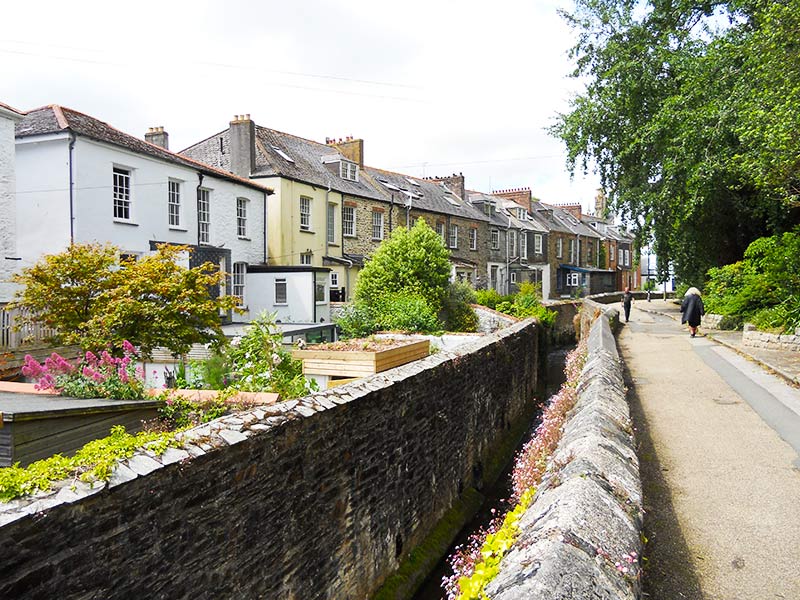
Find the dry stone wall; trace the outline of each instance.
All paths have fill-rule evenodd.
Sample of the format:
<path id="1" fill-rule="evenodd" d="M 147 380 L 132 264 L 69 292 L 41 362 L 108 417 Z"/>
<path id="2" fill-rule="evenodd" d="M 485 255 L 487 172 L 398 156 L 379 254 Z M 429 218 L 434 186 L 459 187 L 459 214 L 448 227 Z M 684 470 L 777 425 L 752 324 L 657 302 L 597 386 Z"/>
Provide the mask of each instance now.
<path id="1" fill-rule="evenodd" d="M 497 447 L 508 445 L 509 435 L 528 423 L 535 406 L 540 328 L 530 320 L 511 326 L 456 351 L 442 351 L 426 359 L 347 385 L 305 398 L 228 416 L 183 434 L 183 446 L 158 457 L 143 451 L 119 466 L 108 484 L 61 483 L 49 494 L 0 505 L 0 598 L 50 599 L 95 598 L 113 599 L 250 598 L 323 599 L 368 598 L 463 495 L 481 487 L 498 460 Z"/>

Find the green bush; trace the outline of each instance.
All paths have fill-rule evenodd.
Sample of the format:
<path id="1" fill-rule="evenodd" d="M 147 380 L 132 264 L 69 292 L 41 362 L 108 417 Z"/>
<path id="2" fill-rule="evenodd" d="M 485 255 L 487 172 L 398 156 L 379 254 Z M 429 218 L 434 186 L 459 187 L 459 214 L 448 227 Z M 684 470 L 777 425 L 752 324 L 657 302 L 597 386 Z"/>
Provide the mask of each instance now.
<path id="1" fill-rule="evenodd" d="M 513 301 L 503 301 L 497 304 L 496 309 L 498 311 L 519 318 L 535 317 L 543 324 L 547 326 L 551 326 L 555 323 L 556 312 L 548 309 L 541 304 L 540 295 L 540 289 L 538 285 L 530 282 L 525 282 L 520 284 L 520 291 L 513 296 Z"/>
<path id="2" fill-rule="evenodd" d="M 494 309 L 501 302 L 513 302 L 514 295 L 501 295 L 497 290 L 489 288 L 491 289 L 479 290 L 475 291 L 476 297 L 475 303 Z"/>
<path id="3" fill-rule="evenodd" d="M 440 236 L 434 232 L 420 217 L 410 230 L 400 228 L 393 231 L 390 238 L 382 242 L 359 274 L 355 292 L 355 299 L 372 306 L 385 294 L 403 293 L 423 298 L 435 311 L 439 310 L 446 293 L 451 268 L 449 260 L 450 252 L 444 245 Z"/>
<path id="4" fill-rule="evenodd" d="M 415 295 L 400 293 L 391 293 L 380 296 L 371 304 L 358 300 L 346 307 L 336 322 L 344 338 L 356 338 L 369 336 L 377 331 L 401 331 L 419 333 L 439 332 L 442 328 L 436 313 L 425 299 Z"/>
<path id="5" fill-rule="evenodd" d="M 476 292 L 468 282 L 457 281 L 451 283 L 448 288 L 448 292 L 443 305 L 443 312 L 447 331 L 469 332 L 473 332 L 477 331 L 479 322 L 476 314 L 471 305 L 476 301 Z"/>
<path id="6" fill-rule="evenodd" d="M 704 299 L 706 310 L 726 316 L 738 322 L 751 321 L 761 328 L 793 332 L 800 324 L 800 226 L 792 232 L 756 239 L 746 250 L 742 261 L 709 270 Z"/>

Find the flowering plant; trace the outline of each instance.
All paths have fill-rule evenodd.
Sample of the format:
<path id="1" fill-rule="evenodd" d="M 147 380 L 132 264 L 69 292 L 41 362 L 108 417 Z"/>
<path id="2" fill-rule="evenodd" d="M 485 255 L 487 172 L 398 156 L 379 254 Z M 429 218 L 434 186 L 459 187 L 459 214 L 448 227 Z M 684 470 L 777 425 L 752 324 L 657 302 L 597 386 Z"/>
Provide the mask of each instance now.
<path id="1" fill-rule="evenodd" d="M 510 504 L 514 507 L 503 515 L 494 518 L 486 529 L 482 529 L 472 535 L 467 543 L 456 550 L 449 560 L 453 573 L 442 580 L 448 600 L 481 600 L 485 598 L 484 588 L 497 575 L 501 558 L 513 545 L 519 534 L 518 521 L 531 502 L 546 470 L 549 457 L 553 454 L 562 436 L 562 430 L 567 414 L 577 402 L 577 384 L 587 356 L 586 342 L 582 341 L 566 358 L 565 372 L 566 380 L 557 394 L 552 397 L 543 412 L 541 421 L 530 440 L 526 443 L 516 457 L 512 475 L 513 492 Z"/>
<path id="2" fill-rule="evenodd" d="M 64 396 L 79 398 L 111 398 L 125 400 L 141 399 L 145 397 L 144 374 L 142 368 L 136 366 L 137 352 L 126 339 L 123 344 L 123 357 L 114 357 L 107 351 L 102 351 L 99 356 L 88 350 L 75 361 L 70 361 L 54 352 L 41 364 L 29 355 L 25 355 L 25 361 L 22 372 L 26 377 L 37 380 L 35 388 L 41 390 L 52 390 Z"/>

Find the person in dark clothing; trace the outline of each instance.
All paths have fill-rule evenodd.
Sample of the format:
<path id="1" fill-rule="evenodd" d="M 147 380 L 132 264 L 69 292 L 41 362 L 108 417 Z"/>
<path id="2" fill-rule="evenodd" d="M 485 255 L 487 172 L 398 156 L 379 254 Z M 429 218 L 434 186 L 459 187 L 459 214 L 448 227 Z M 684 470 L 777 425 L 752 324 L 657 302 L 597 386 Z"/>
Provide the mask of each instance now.
<path id="1" fill-rule="evenodd" d="M 625 287 L 622 297 L 622 303 L 625 317 L 625 321 L 628 322 L 630 316 L 631 306 L 633 302 L 633 295 L 630 291 L 628 287 Z"/>
<path id="2" fill-rule="evenodd" d="M 704 314 L 704 307 L 700 292 L 697 288 L 691 287 L 686 292 L 681 306 L 682 318 L 682 323 L 688 323 L 690 334 L 692 338 L 696 336 L 698 328 L 701 322 L 701 318 Z"/>

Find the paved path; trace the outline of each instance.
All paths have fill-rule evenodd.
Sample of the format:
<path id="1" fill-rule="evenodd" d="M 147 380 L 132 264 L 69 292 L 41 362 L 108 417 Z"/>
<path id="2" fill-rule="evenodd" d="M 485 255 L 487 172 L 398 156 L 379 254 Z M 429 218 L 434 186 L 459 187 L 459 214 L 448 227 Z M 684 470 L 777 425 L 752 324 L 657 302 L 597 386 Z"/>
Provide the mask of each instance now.
<path id="1" fill-rule="evenodd" d="M 638 437 L 646 508 L 645 533 L 649 539 L 643 589 L 649 599 L 748 600 L 800 600 L 800 391 L 707 337 L 690 338 L 685 328 L 665 313 L 676 308 L 664 302 L 638 303 L 618 339 L 632 387 L 631 406 Z"/>

